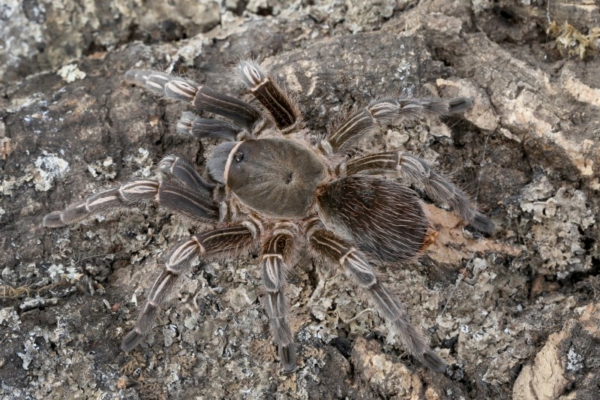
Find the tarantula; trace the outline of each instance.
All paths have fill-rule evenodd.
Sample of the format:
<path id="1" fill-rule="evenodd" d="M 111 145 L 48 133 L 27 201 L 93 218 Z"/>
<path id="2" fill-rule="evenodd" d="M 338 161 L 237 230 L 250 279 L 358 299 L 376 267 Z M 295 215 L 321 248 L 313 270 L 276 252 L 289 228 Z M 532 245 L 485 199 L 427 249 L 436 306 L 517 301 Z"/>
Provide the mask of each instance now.
<path id="1" fill-rule="evenodd" d="M 259 103 L 258 107 L 179 77 L 153 71 L 131 70 L 126 73 L 125 80 L 170 98 L 192 103 L 198 111 L 211 113 L 225 119 L 206 119 L 185 111 L 178 123 L 177 131 L 198 138 L 224 139 L 208 157 L 204 177 L 185 159 L 169 154 L 158 166 L 171 180 L 136 180 L 92 196 L 61 211 L 52 212 L 44 217 L 43 226 L 54 228 L 72 224 L 90 215 L 119 207 L 152 202 L 200 223 L 211 223 L 214 229 L 192 236 L 176 245 L 166 256 L 164 270 L 152 286 L 134 329 L 123 338 L 122 349 L 127 352 L 136 347 L 151 329 L 159 308 L 172 297 L 177 278 L 201 258 L 205 260 L 230 257 L 260 246 L 260 265 L 265 294 L 264 303 L 283 368 L 288 373 L 296 368 L 296 356 L 285 293 L 287 272 L 294 266 L 300 250 L 307 245 L 312 256 L 336 261 L 369 295 L 384 317 L 394 325 L 409 353 L 434 371 L 445 371 L 445 364 L 411 323 L 401 301 L 379 279 L 375 269 L 378 264 L 398 264 L 412 261 L 431 244 L 435 234 L 414 191 L 397 181 L 376 176 L 393 171 L 410 183 L 419 185 L 432 200 L 450 205 L 462 219 L 482 232 L 493 232 L 493 223 L 477 210 L 466 194 L 416 156 L 399 151 L 357 155 L 353 148 L 361 138 L 378 129 L 381 124 L 394 124 L 400 119 L 455 114 L 472 107 L 471 99 L 461 97 L 448 100 L 384 99 L 373 101 L 365 108 L 354 110 L 323 134 L 310 132 L 303 126 L 301 112 L 293 99 L 254 62 L 242 61 L 236 69 L 241 79 Z"/>

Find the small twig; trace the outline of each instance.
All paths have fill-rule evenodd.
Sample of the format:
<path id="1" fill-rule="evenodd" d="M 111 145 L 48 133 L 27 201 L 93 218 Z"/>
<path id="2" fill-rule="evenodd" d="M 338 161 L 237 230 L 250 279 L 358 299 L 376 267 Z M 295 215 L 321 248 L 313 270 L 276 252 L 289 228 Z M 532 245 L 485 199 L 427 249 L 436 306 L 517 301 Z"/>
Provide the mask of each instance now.
<path id="1" fill-rule="evenodd" d="M 366 309 L 365 309 L 360 312 L 353 317 L 347 320 L 344 320 L 336 310 L 336 314 L 337 316 L 343 323 L 347 324 L 351 324 L 350 323 L 355 321 L 356 320 L 363 314 L 369 312 L 373 313 L 377 311 L 376 310 L 372 308 L 368 308 Z"/>
<path id="2" fill-rule="evenodd" d="M 461 273 L 458 277 L 455 285 L 441 312 L 439 316 L 443 316 L 456 291 L 457 289 L 464 279 L 464 274 Z M 475 256 L 475 253 L 473 253 L 467 264 L 466 268 L 468 268 L 469 264 L 471 264 L 472 261 Z"/>

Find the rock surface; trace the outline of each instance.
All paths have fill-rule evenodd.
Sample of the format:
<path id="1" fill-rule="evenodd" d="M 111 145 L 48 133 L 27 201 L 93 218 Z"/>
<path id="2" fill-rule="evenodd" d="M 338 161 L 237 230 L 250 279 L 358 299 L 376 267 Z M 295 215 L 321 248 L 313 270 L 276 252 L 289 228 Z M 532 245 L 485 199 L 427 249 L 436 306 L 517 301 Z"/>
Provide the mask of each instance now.
<path id="1" fill-rule="evenodd" d="M 0 11 L 0 392 L 1 398 L 157 398 L 444 399 L 449 398 L 594 399 L 600 384 L 600 261 L 598 217 L 600 208 L 600 65 L 594 28 L 600 27 L 600 11 L 595 1 L 380 1 L 366 7 L 367 2 L 243 0 L 186 2 L 140 1 L 8 1 Z M 476 105 L 463 116 L 402 124 L 366 138 L 360 146 L 369 150 L 404 148 L 429 160 L 475 198 L 480 207 L 498 226 L 493 237 L 478 236 L 442 207 L 426 206 L 439 234 L 436 242 L 417 263 L 381 270 L 388 284 L 400 295 L 415 322 L 429 335 L 432 345 L 449 365 L 445 375 L 427 371 L 407 354 L 362 293 L 334 267 L 302 260 L 291 273 L 289 292 L 301 368 L 292 375 L 282 375 L 261 304 L 263 294 L 255 255 L 226 262 L 201 264 L 184 283 L 171 308 L 161 313 L 151 334 L 133 353 L 120 352 L 120 339 L 131 328 L 150 285 L 160 271 L 163 253 L 180 239 L 203 227 L 190 226 L 154 207 L 93 218 L 71 227 L 53 230 L 41 227 L 42 216 L 101 190 L 134 178 L 155 176 L 155 163 L 172 152 L 196 161 L 201 171 L 213 142 L 196 142 L 177 135 L 173 129 L 185 105 L 159 98 L 123 82 L 123 73 L 130 68 L 153 68 L 179 74 L 229 94 L 243 94 L 231 73 L 237 59 L 258 58 L 297 98 L 309 128 L 322 132 L 347 109 L 385 96 L 471 96 Z M 551 23 L 572 25 L 580 35 L 546 32 Z"/>

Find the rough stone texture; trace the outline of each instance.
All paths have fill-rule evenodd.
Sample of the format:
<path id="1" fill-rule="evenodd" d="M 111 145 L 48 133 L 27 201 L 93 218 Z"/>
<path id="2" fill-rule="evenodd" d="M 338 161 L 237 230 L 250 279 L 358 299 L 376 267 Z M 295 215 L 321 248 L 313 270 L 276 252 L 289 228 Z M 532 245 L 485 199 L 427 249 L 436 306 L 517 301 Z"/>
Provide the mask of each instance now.
<path id="1" fill-rule="evenodd" d="M 528 399 L 572 399 L 597 397 L 600 380 L 597 370 L 585 368 L 586 360 L 596 360 L 594 365 L 598 365 L 597 359 L 599 351 L 597 341 L 600 337 L 599 331 L 600 325 L 600 310 L 599 305 L 590 303 L 587 307 L 582 307 L 576 311 L 582 314 L 579 318 L 567 321 L 563 329 L 559 332 L 551 334 L 543 348 L 536 355 L 533 364 L 526 365 L 515 382 L 513 389 L 513 398 Z M 575 390 L 569 390 L 568 386 L 579 380 L 586 383 Z"/>
<path id="2" fill-rule="evenodd" d="M 596 399 L 600 367 L 599 340 L 600 252 L 598 245 L 600 138 L 600 56 L 562 58 L 555 39 L 546 36 L 547 21 L 568 22 L 586 35 L 599 25 L 599 8 L 595 1 L 448 1 L 346 2 L 226 1 L 221 8 L 210 2 L 109 2 L 35 1 L 8 2 L 0 11 L 0 218 L 0 395 L 4 398 L 386 398 L 443 398 Z M 174 134 L 174 125 L 185 107 L 122 83 L 123 72 L 132 67 L 164 69 L 228 93 L 241 93 L 230 72 L 239 57 L 258 57 L 299 101 L 311 129 L 322 131 L 351 105 L 362 105 L 376 97 L 407 95 L 473 96 L 476 106 L 463 116 L 384 129 L 361 144 L 366 149 L 405 148 L 430 160 L 474 196 L 482 209 L 499 227 L 494 237 L 482 238 L 466 229 L 454 215 L 432 204 L 426 207 L 439 232 L 437 241 L 418 263 L 380 271 L 450 366 L 444 375 L 426 371 L 408 356 L 363 295 L 334 267 L 303 260 L 293 270 L 289 291 L 301 369 L 291 375 L 281 375 L 261 304 L 262 293 L 256 259 L 252 256 L 229 262 L 202 264 L 183 285 L 173 307 L 160 314 L 157 325 L 142 346 L 129 354 L 119 351 L 119 341 L 132 324 L 151 283 L 160 270 L 162 253 L 179 239 L 202 227 L 191 227 L 153 207 L 88 220 L 69 228 L 53 230 L 41 228 L 42 215 L 130 178 L 153 176 L 155 163 L 170 152 L 185 155 L 203 168 L 204 152 L 215 144 L 193 142 Z"/>

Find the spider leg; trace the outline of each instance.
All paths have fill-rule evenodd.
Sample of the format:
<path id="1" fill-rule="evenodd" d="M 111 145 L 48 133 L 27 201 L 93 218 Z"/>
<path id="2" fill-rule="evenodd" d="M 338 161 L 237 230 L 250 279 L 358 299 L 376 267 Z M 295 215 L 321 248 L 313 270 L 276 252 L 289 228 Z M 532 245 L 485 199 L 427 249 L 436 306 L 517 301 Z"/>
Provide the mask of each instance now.
<path id="1" fill-rule="evenodd" d="M 179 121 L 176 128 L 178 133 L 186 135 L 190 135 L 198 139 L 207 138 L 211 138 L 220 139 L 228 141 L 236 141 L 240 133 L 245 131 L 241 128 L 224 121 L 210 118 L 202 118 L 190 112 L 184 112 Z"/>
<path id="2" fill-rule="evenodd" d="M 288 305 L 285 296 L 286 274 L 289 267 L 293 237 L 292 233 L 286 230 L 280 229 L 265 241 L 261 253 L 261 268 L 263 285 L 265 289 L 265 310 L 269 318 L 273 336 L 278 348 L 280 360 L 286 373 L 294 370 L 296 366 L 296 358 L 295 347 L 293 343 L 293 334 L 290 327 L 288 318 L 289 314 Z"/>
<path id="3" fill-rule="evenodd" d="M 208 112 L 225 117 L 250 132 L 262 118 L 260 111 L 244 101 L 217 92 L 205 86 L 199 85 L 191 81 L 156 71 L 140 70 L 129 70 L 125 75 L 125 81 L 140 85 L 153 92 L 178 100 L 192 103 L 197 110 Z M 188 113 L 183 116 L 178 126 L 178 130 L 202 137 L 211 136 L 208 125 L 202 118 L 198 118 Z M 226 137 L 234 133 L 235 129 L 225 122 L 213 122 L 212 127 Z M 194 131 L 194 125 L 197 125 L 196 131 Z"/>
<path id="4" fill-rule="evenodd" d="M 158 165 L 158 168 L 163 172 L 169 173 L 188 188 L 194 190 L 201 188 L 202 191 L 211 191 L 217 186 L 213 183 L 208 182 L 203 178 L 201 177 L 191 163 L 181 157 L 173 155 L 168 155 L 162 159 Z"/>
<path id="5" fill-rule="evenodd" d="M 192 236 L 175 246 L 165 259 L 165 269 L 155 281 L 148 295 L 147 300 L 139 316 L 135 326 L 123 339 L 121 347 L 123 351 L 129 351 L 135 348 L 150 330 L 158 312 L 158 308 L 167 304 L 172 295 L 178 279 L 181 274 L 190 269 L 191 265 L 200 257 L 204 259 L 210 259 L 220 255 L 237 253 L 252 246 L 255 242 L 254 231 L 243 225 L 215 230 Z"/>
<path id="6" fill-rule="evenodd" d="M 425 160 L 405 152 L 395 151 L 391 152 L 377 153 L 351 159 L 339 166 L 348 175 L 354 175 L 366 172 L 375 172 L 396 171 L 398 175 L 405 178 L 412 183 L 422 187 L 433 201 L 449 205 L 461 218 L 482 232 L 489 233 L 494 232 L 494 225 L 489 218 L 478 212 L 475 205 L 471 202 L 467 194 L 451 182 L 443 175 L 435 171 Z"/>
<path id="7" fill-rule="evenodd" d="M 378 278 L 373 268 L 362 252 L 345 241 L 335 236 L 332 232 L 322 229 L 316 229 L 310 236 L 309 241 L 312 249 L 319 254 L 339 263 L 358 285 L 367 291 L 383 316 L 392 323 L 398 332 L 407 350 L 422 363 L 432 370 L 439 372 L 444 372 L 446 366 L 444 362 L 427 344 L 423 337 L 411 323 L 408 315 L 399 298 L 384 285 Z"/>
<path id="8" fill-rule="evenodd" d="M 187 216 L 195 220 L 210 221 L 218 220 L 219 216 L 218 205 L 213 202 L 208 191 L 193 191 L 172 183 L 152 180 L 139 180 L 130 182 L 118 187 L 93 195 L 82 202 L 74 204 L 62 211 L 55 211 L 45 216 L 43 220 L 43 226 L 53 228 L 62 227 L 79 221 L 91 215 L 101 213 L 116 208 L 154 201 L 158 205 Z"/>
<path id="9" fill-rule="evenodd" d="M 347 150 L 365 135 L 376 129 L 379 123 L 388 124 L 394 124 L 403 119 L 414 119 L 424 116 L 444 116 L 462 112 L 471 107 L 473 102 L 468 98 L 458 97 L 449 100 L 439 99 L 430 99 L 426 100 L 416 99 L 384 99 L 371 102 L 366 108 L 352 112 L 338 125 L 328 133 L 326 144 L 330 147 L 333 153 L 340 153 Z"/>
<path id="10" fill-rule="evenodd" d="M 272 78 L 262 71 L 259 65 L 250 61 L 242 61 L 238 66 L 238 73 L 245 84 L 259 101 L 269 112 L 278 128 L 283 132 L 291 130 L 301 118 L 300 110 L 295 102 Z"/>

